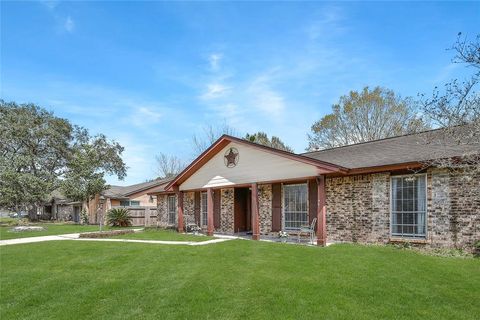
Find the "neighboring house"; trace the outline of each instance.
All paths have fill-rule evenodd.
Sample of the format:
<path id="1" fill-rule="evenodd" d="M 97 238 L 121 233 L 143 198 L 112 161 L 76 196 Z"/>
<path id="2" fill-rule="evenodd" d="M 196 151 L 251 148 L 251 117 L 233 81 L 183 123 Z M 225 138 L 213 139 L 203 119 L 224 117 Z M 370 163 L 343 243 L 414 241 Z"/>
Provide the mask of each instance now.
<path id="1" fill-rule="evenodd" d="M 43 206 L 36 209 L 39 218 L 43 220 L 70 221 L 78 223 L 82 222 L 81 219 L 81 213 L 84 208 L 87 212 L 89 224 L 98 223 L 99 210 L 103 210 L 104 218 L 107 211 L 112 208 L 117 207 L 128 207 L 134 216 L 136 211 L 142 211 L 143 216 L 146 208 L 157 208 L 157 203 L 156 196 L 147 194 L 155 188 L 159 186 L 168 184 L 172 179 L 157 179 L 152 181 L 128 186 L 112 186 L 102 193 L 104 200 L 100 207 L 100 194 L 96 195 L 93 199 L 87 202 L 80 202 L 70 200 L 62 194 L 59 190 L 55 190 L 49 197 Z M 148 223 L 155 223 L 149 219 Z"/>
<path id="2" fill-rule="evenodd" d="M 318 219 L 316 230 L 317 244 L 324 245 L 328 242 L 386 243 L 395 241 L 419 243 L 436 247 L 471 247 L 480 237 L 480 177 L 469 172 L 451 172 L 436 168 L 422 169 L 422 162 L 440 156 L 456 157 L 466 151 L 479 152 L 480 145 L 449 145 L 425 144 L 426 136 L 441 134 L 441 129 L 427 132 L 396 137 L 314 152 L 295 154 L 267 147 L 226 135 L 220 138 L 168 184 L 156 187 L 148 194 L 157 196 L 159 224 L 184 229 L 185 221 L 194 221 L 210 234 L 216 232 L 232 234 L 237 232 L 251 234 L 254 240 L 264 235 L 271 235 L 283 230 L 294 233 L 302 226 L 310 223 L 314 218 Z"/>
<path id="3" fill-rule="evenodd" d="M 59 190 L 55 190 L 55 191 L 51 193 L 47 202 L 42 207 L 38 208 L 37 213 L 39 214 L 39 218 L 43 220 L 70 221 L 77 222 L 77 223 L 81 222 L 81 213 L 83 205 L 82 202 L 73 201 L 64 196 Z"/>
<path id="4" fill-rule="evenodd" d="M 155 195 L 147 194 L 155 188 L 159 186 L 168 184 L 171 180 L 169 177 L 165 179 L 158 179 L 151 181 L 128 186 L 112 186 L 101 194 L 103 195 L 96 195 L 88 204 L 89 223 L 99 223 L 99 210 L 103 210 L 103 213 L 115 207 L 126 207 L 134 211 L 135 209 L 142 210 L 142 208 L 157 207 L 157 200 Z M 100 196 L 104 197 L 102 205 Z"/>

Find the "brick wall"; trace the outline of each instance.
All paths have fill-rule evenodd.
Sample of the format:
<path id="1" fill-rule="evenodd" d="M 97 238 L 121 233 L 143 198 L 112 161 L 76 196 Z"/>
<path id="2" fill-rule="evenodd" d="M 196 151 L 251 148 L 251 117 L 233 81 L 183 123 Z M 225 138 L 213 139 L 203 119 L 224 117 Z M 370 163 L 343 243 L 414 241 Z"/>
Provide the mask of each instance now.
<path id="1" fill-rule="evenodd" d="M 367 242 L 384 242 L 388 241 L 389 225 L 389 174 L 373 174 L 331 178 L 326 178 L 327 226 L 327 235 L 328 241 Z"/>
<path id="2" fill-rule="evenodd" d="M 379 173 L 326 179 L 327 207 L 327 235 L 328 241 L 373 243 L 387 243 L 390 239 L 390 173 Z M 480 239 L 480 177 L 462 173 L 453 173 L 437 169 L 432 169 L 427 172 L 427 245 L 434 247 L 449 247 L 468 248 L 473 246 L 474 242 Z"/>
<path id="3" fill-rule="evenodd" d="M 471 248 L 476 241 L 480 240 L 480 174 L 475 176 L 465 173 L 456 172 L 454 173 L 438 169 L 433 169 L 428 172 L 428 191 L 429 200 L 427 204 L 428 216 L 427 224 L 428 236 L 432 246 L 439 247 Z"/>

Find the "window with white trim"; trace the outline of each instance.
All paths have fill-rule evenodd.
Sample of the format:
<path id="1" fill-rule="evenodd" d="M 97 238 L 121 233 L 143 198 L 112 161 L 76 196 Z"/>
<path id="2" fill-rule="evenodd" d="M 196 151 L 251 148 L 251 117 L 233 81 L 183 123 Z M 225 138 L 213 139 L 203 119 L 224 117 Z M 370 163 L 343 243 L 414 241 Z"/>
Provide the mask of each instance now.
<path id="1" fill-rule="evenodd" d="M 140 201 L 128 200 L 121 200 L 120 202 L 120 206 L 128 207 L 129 206 L 140 206 Z"/>
<path id="2" fill-rule="evenodd" d="M 426 234 L 426 175 L 411 175 L 409 176 L 400 176 L 391 178 L 391 232 L 392 236 L 411 238 L 425 238 Z"/>
<path id="3" fill-rule="evenodd" d="M 303 226 L 308 224 L 308 189 L 307 184 L 293 184 L 289 185 L 283 185 L 283 194 L 284 230 L 294 230 L 298 229 Z"/>
<path id="4" fill-rule="evenodd" d="M 172 225 L 174 225 L 176 222 L 177 207 L 176 204 L 176 196 L 174 195 L 170 195 L 172 196 L 168 196 L 167 200 L 168 212 L 168 223 Z"/>
<path id="5" fill-rule="evenodd" d="M 202 226 L 206 226 L 208 225 L 207 206 L 207 192 L 201 192 L 201 224 Z"/>

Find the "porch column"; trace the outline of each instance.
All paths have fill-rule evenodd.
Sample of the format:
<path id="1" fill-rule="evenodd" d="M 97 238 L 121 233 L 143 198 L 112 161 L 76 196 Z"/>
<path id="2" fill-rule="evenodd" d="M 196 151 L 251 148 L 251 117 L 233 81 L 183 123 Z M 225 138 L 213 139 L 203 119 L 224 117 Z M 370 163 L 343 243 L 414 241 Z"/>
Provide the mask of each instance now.
<path id="1" fill-rule="evenodd" d="M 207 191 L 207 235 L 209 236 L 213 236 L 214 230 L 214 205 L 213 201 L 214 201 L 212 188 L 208 188 Z"/>
<path id="2" fill-rule="evenodd" d="M 325 246 L 327 237 L 326 230 L 326 203 L 325 180 L 325 176 L 321 175 L 316 178 L 317 184 L 317 193 L 318 191 L 317 198 L 317 228 L 316 233 L 317 241 L 317 245 L 321 246 Z"/>
<path id="3" fill-rule="evenodd" d="M 251 186 L 251 210 L 252 220 L 251 218 L 252 224 L 252 233 L 253 231 L 252 238 L 254 240 L 259 240 L 260 238 L 259 217 L 259 208 L 258 191 L 258 187 L 257 183 L 253 183 Z"/>
<path id="4" fill-rule="evenodd" d="M 183 193 L 181 190 L 180 192 L 177 186 L 176 188 L 174 188 L 176 196 L 177 196 L 177 216 L 178 214 L 177 228 L 178 232 L 184 233 L 184 218 L 183 214 L 184 212 Z"/>

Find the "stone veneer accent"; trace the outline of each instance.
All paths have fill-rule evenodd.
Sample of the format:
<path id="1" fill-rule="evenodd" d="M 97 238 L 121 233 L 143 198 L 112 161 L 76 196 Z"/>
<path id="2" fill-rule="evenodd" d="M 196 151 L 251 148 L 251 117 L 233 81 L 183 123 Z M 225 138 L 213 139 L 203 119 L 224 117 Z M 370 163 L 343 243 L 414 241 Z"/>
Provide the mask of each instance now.
<path id="1" fill-rule="evenodd" d="M 259 200 L 259 214 L 260 234 L 268 234 L 272 232 L 272 188 L 271 184 L 264 184 L 258 186 Z"/>
<path id="2" fill-rule="evenodd" d="M 183 196 L 184 206 L 184 222 L 189 222 L 194 223 L 195 221 L 195 201 L 194 196 L 195 198 L 195 193 L 193 192 L 185 192 Z"/>
<path id="3" fill-rule="evenodd" d="M 168 208 L 167 195 L 158 195 L 157 198 L 157 226 L 162 227 L 167 227 L 169 226 L 168 219 Z"/>
<path id="4" fill-rule="evenodd" d="M 178 213 L 177 213 L 175 225 L 169 224 L 168 219 L 168 200 L 167 202 L 168 195 L 158 195 L 157 198 L 157 222 L 159 227 L 172 227 L 177 225 L 178 219 Z M 194 192 L 185 192 L 183 196 L 184 206 L 184 221 L 187 221 L 187 219 L 192 219 L 189 221 L 194 221 Z"/>
<path id="5" fill-rule="evenodd" d="M 57 220 L 60 221 L 69 221 L 70 215 L 73 220 L 73 211 L 74 213 L 73 205 L 67 205 L 59 204 L 61 205 L 57 205 Z"/>
<path id="6" fill-rule="evenodd" d="M 215 230 L 224 233 L 234 234 L 234 188 L 226 188 L 221 190 L 221 202 L 220 207 L 221 205 L 220 218 L 220 229 Z"/>

